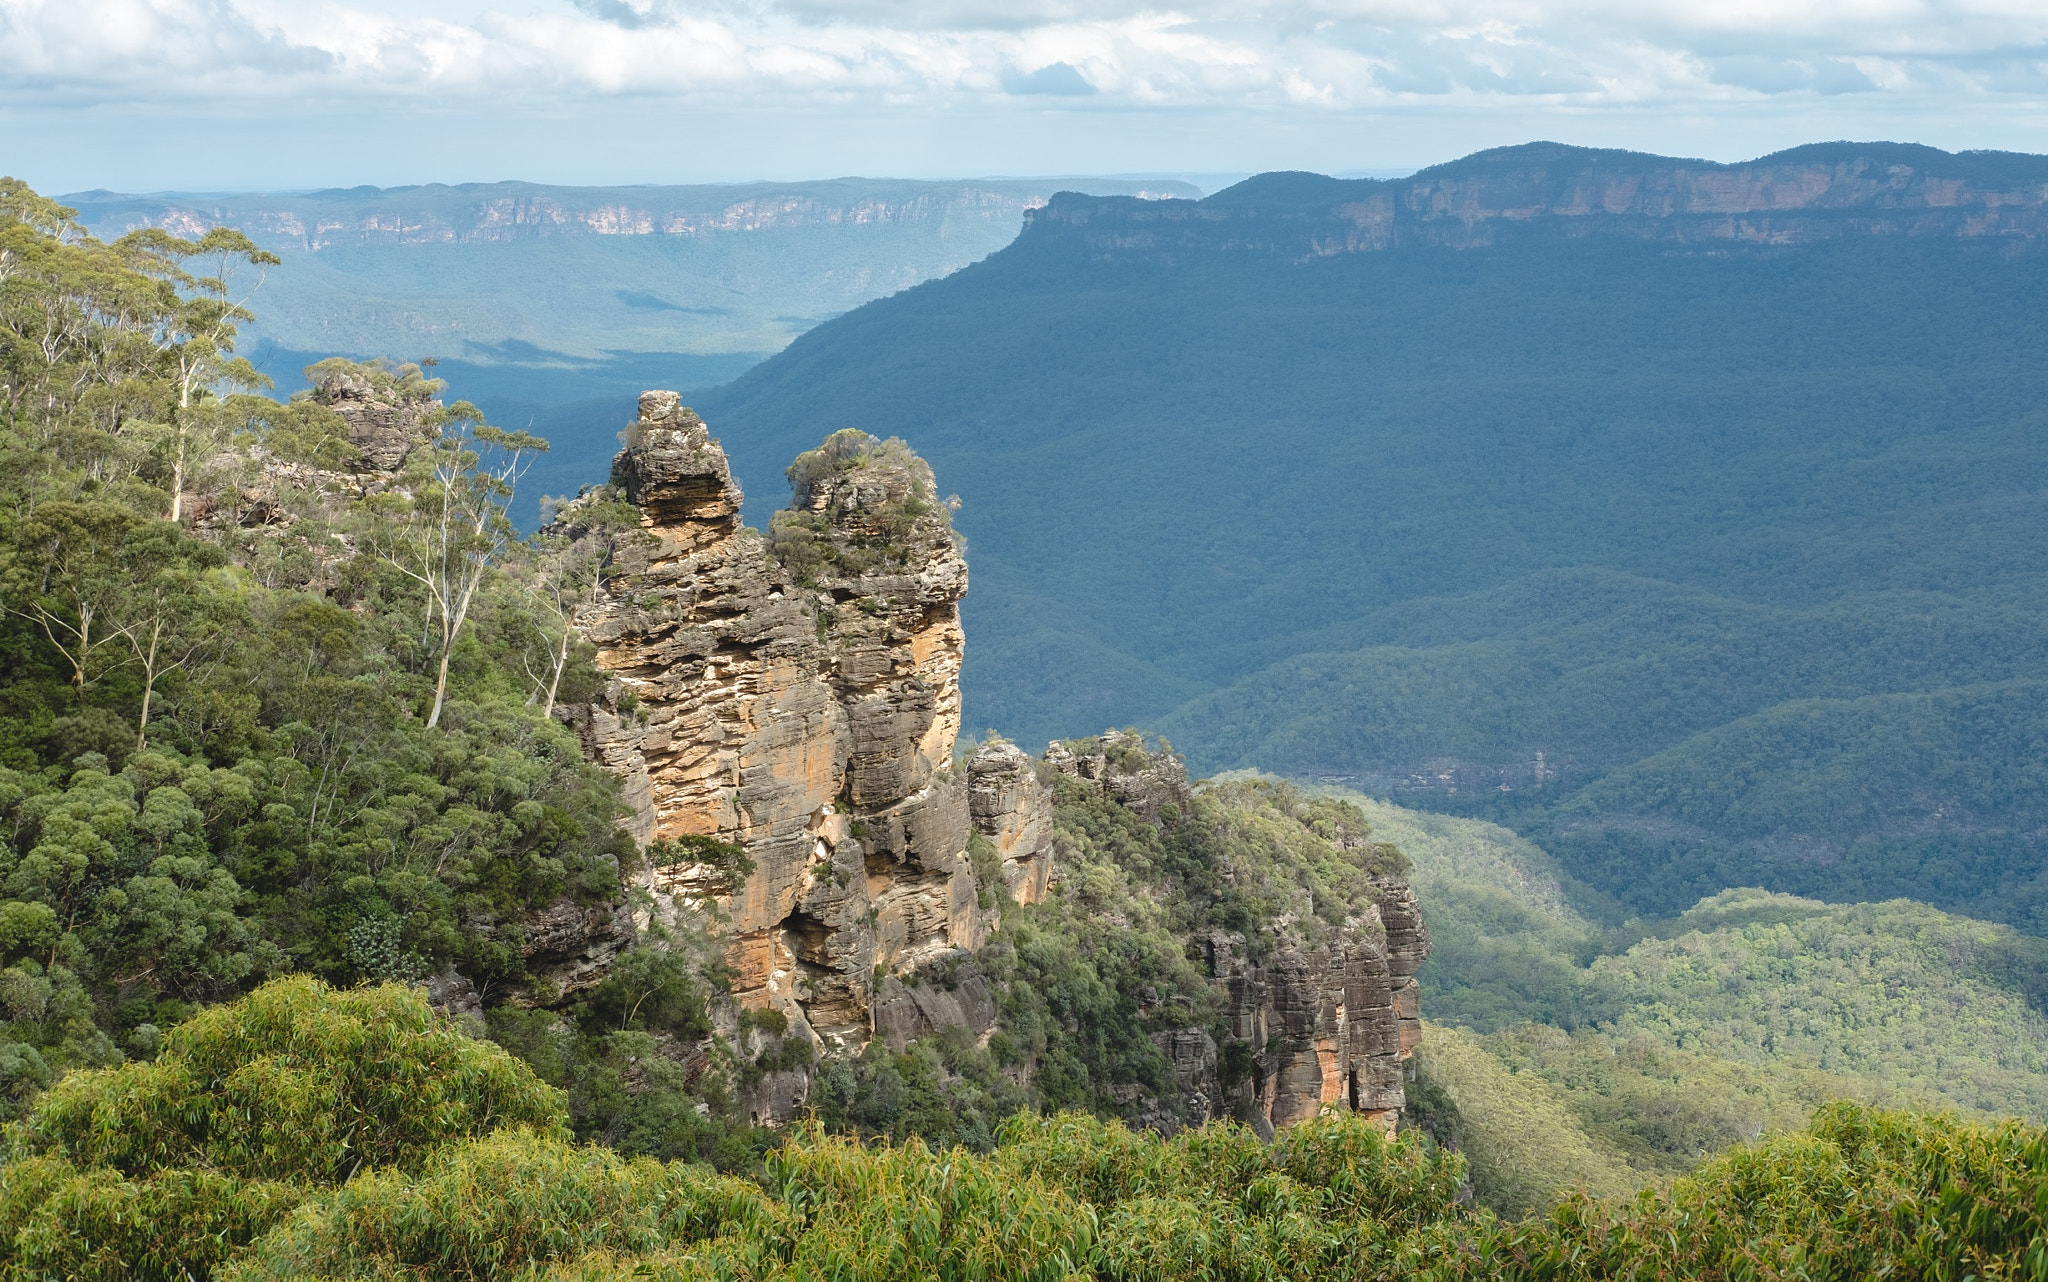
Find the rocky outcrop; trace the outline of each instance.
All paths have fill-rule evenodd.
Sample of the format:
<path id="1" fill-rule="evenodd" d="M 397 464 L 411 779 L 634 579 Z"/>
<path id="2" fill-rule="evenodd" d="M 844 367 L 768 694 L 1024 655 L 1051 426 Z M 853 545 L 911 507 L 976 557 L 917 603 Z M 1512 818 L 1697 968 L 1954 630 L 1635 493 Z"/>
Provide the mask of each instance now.
<path id="1" fill-rule="evenodd" d="M 976 829 L 990 841 L 1001 864 L 1005 891 L 1012 901 L 1026 905 L 1042 902 L 1049 887 L 1052 868 L 1052 801 L 1050 788 L 1039 779 L 1033 762 L 1024 752 L 1007 742 L 995 741 L 982 746 L 968 762 L 970 816 Z"/>
<path id="2" fill-rule="evenodd" d="M 893 1049 L 954 1028 L 985 1042 L 997 1029 L 1003 989 L 976 960 L 1006 905 L 1042 902 L 1056 885 L 1055 786 L 1088 789 L 1159 829 L 1178 823 L 1200 802 L 1180 759 L 1127 731 L 1051 746 L 1040 762 L 996 739 L 956 763 L 963 644 L 958 610 L 967 570 L 927 467 L 899 443 L 842 431 L 790 467 L 793 498 L 765 535 L 741 523 L 741 491 L 710 429 L 671 392 L 648 392 L 614 466 L 613 487 L 639 511 L 638 535 L 618 541 L 605 587 L 576 620 L 612 681 L 603 701 L 569 712 L 589 751 L 622 778 L 651 919 L 702 928 L 717 938 L 739 1008 L 762 1015 L 732 1022 L 735 1036 L 769 1023 L 826 1051 L 853 1051 L 876 1037 Z M 1429 941 L 1407 883 L 1394 874 L 1348 889 L 1342 925 L 1290 908 L 1251 936 L 1223 931 L 1202 939 L 1230 1046 L 1220 1049 L 1208 1026 L 1151 1025 L 1157 1050 L 1172 1067 L 1176 1099 L 1131 1082 L 1112 1087 L 1137 1121 L 1170 1128 L 1191 1119 L 1237 1115 L 1268 1131 L 1338 1104 L 1393 1123 L 1403 1105 L 1403 1064 L 1420 1028 L 1415 974 Z M 803 1103 L 806 1075 L 782 1067 L 751 1087 L 745 1106 L 763 1121 L 785 1120 Z M 558 969 L 580 974 L 565 915 L 560 934 L 530 933 Z M 1363 821 L 1316 841 L 1364 840 Z M 1362 857 L 1357 878 L 1381 867 Z M 574 533 L 577 508 L 559 518 Z"/>
<path id="3" fill-rule="evenodd" d="M 1227 1019 L 1232 1036 L 1259 1049 L 1256 1071 L 1241 1084 L 1239 1106 L 1263 1128 L 1284 1126 L 1316 1115 L 1326 1105 L 1339 1104 L 1394 1124 L 1404 1103 L 1402 1063 L 1414 1046 L 1404 1033 L 1386 932 L 1380 919 L 1371 917 L 1348 924 L 1340 943 L 1313 949 L 1286 947 L 1260 964 L 1247 960 L 1240 941 L 1224 938 L 1211 940 L 1211 971 L 1228 992 Z"/>
<path id="4" fill-rule="evenodd" d="M 908 983 L 894 975 L 883 978 L 878 988 L 873 1008 L 875 1035 L 893 1050 L 902 1050 L 915 1039 L 958 1027 L 979 1039 L 997 1025 L 998 1001 L 995 989 L 973 964 L 970 956 L 962 953 L 911 977 Z"/>
<path id="5" fill-rule="evenodd" d="M 441 382 L 425 378 L 417 366 L 393 366 L 386 362 L 362 364 L 334 358 L 305 370 L 314 385 L 305 399 L 336 416 L 355 455 L 333 468 L 279 458 L 262 445 L 221 450 L 191 474 L 200 487 L 182 495 L 182 517 L 198 530 L 284 531 L 310 513 L 333 519 L 342 515 L 348 502 L 392 487 L 413 450 L 435 437 Z"/>
<path id="6" fill-rule="evenodd" d="M 1190 786 L 1184 762 L 1169 753 L 1148 751 L 1140 734 L 1130 731 L 1110 731 L 1084 744 L 1084 751 L 1077 753 L 1066 743 L 1055 741 L 1049 745 L 1044 760 L 1057 772 L 1095 784 L 1100 790 L 1150 823 L 1159 823 L 1164 807 L 1185 807 L 1190 797 Z"/>
<path id="7" fill-rule="evenodd" d="M 391 387 L 382 387 L 364 371 L 334 371 L 323 376 L 313 389 L 313 399 L 338 415 L 346 426 L 349 443 L 358 451 L 360 471 L 387 476 L 398 472 L 413 449 L 434 434 L 428 419 L 442 405 L 430 395 L 404 396 Z"/>
<path id="8" fill-rule="evenodd" d="M 1325 1106 L 1344 1106 L 1378 1119 L 1391 1131 L 1405 1106 L 1404 1065 L 1420 1039 L 1420 1003 L 1416 972 L 1429 953 L 1429 938 L 1413 890 L 1402 875 L 1373 877 L 1373 902 L 1333 931 L 1319 930 L 1313 939 L 1282 918 L 1255 947 L 1244 933 L 1214 932 L 1202 944 L 1210 975 L 1223 994 L 1223 1022 L 1231 1040 L 1250 1050 L 1250 1066 L 1225 1081 L 1217 1047 L 1205 1029 L 1173 1029 L 1154 1036 L 1173 1065 L 1183 1118 L 1241 1116 L 1269 1136 L 1273 1129 L 1316 1116 Z M 1191 794 L 1183 762 L 1166 752 L 1148 750 L 1139 734 L 1111 731 L 1093 740 L 1050 744 L 1045 759 L 1050 768 L 1094 788 L 1155 824 L 1172 807 L 1186 808 Z"/>
<path id="9" fill-rule="evenodd" d="M 875 1033 L 877 985 L 983 942 L 997 910 L 983 907 L 966 849 L 975 816 L 971 770 L 954 767 L 963 643 L 957 608 L 968 574 L 928 468 L 899 443 L 844 431 L 792 466 L 793 502 L 766 536 L 741 524 L 741 491 L 704 423 L 670 392 L 647 392 L 614 467 L 614 483 L 641 514 L 641 538 L 623 542 L 602 595 L 576 619 L 613 681 L 605 701 L 575 714 L 589 751 L 623 778 L 631 828 L 650 856 L 640 879 L 659 917 L 707 922 L 722 935 L 734 992 L 743 1007 L 776 1011 L 825 1048 L 857 1048 Z M 1029 786 L 1016 782 L 984 816 L 994 840 L 1007 844 L 1021 886 L 1043 886 L 1044 823 L 1030 815 Z M 736 879 L 712 851 L 740 847 L 753 870 Z M 889 988 L 888 1029 L 912 1026 Z"/>

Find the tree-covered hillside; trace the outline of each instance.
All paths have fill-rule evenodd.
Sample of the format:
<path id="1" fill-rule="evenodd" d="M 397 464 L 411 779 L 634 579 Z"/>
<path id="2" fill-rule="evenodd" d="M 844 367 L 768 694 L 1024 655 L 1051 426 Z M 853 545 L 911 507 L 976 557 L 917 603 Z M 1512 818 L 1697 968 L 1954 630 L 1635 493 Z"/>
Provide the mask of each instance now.
<path id="1" fill-rule="evenodd" d="M 468 402 L 443 403 L 417 366 L 323 366 L 412 415 L 384 472 L 363 457 L 334 408 L 311 396 L 279 404 L 235 346 L 251 277 L 275 260 L 237 232 L 214 229 L 187 240 L 148 230 L 106 244 L 85 234 L 64 208 L 7 179 L 0 199 L 0 815 L 0 1087 L 11 1110 L 66 1069 L 155 1055 L 165 1029 L 275 973 L 308 972 L 338 982 L 427 979 L 456 967 L 488 993 L 547 997 L 590 935 L 624 942 L 612 921 L 637 847 L 617 828 L 617 788 L 550 713 L 555 702 L 587 697 L 598 678 L 559 608 L 574 597 L 581 552 L 518 539 L 503 515 L 523 461 L 545 443 L 490 426 Z"/>
<path id="2" fill-rule="evenodd" d="M 2006 928 L 1906 902 L 1830 904 L 1748 889 L 1713 895 L 1672 920 L 1620 922 L 1614 904 L 1571 878 L 1535 843 L 1483 820 L 1418 812 L 1353 796 L 1379 836 L 1400 845 L 1433 933 L 1433 955 L 1420 974 L 1431 1022 L 1418 1056 L 1422 1084 L 1410 1092 L 1423 1126 L 1462 1147 L 1480 1200 L 1501 1211 L 1542 1210 L 1573 1188 L 1602 1194 L 1647 1186 L 1690 1168 L 1700 1157 L 1773 1129 L 1793 1129 L 1828 1099 L 2038 1118 L 2048 1115 L 2042 1066 L 2048 1056 L 2048 944 Z"/>
<path id="3" fill-rule="evenodd" d="M 2031 779 L 2047 759 L 2024 682 L 2037 678 L 2048 598 L 2035 551 L 2044 522 L 2041 429 L 2048 396 L 2048 259 L 2026 222 L 1992 238 L 1884 224 L 1902 205 L 1856 195 L 1856 182 L 1952 182 L 2021 193 L 2040 160 L 1841 145 L 1731 167 L 1559 148 L 1511 149 L 1384 184 L 1269 175 L 1198 203 L 1063 199 L 990 260 L 828 323 L 700 406 L 758 494 L 792 443 L 861 409 L 915 440 L 964 503 L 957 523 L 976 543 L 968 720 L 1032 739 L 1077 723 L 1136 722 L 1164 729 L 1200 769 L 1246 765 L 1336 779 L 1543 828 L 1575 875 L 1665 916 L 1726 885 L 1916 898 L 2044 929 L 2031 880 L 2042 859 Z M 1362 243 L 1372 201 L 1423 209 L 1423 191 L 1535 192 L 1701 171 L 1811 175 L 1850 194 L 1781 235 L 1701 214 L 1669 234 L 1654 214 L 1553 213 L 1488 242 L 1409 239 L 1400 213 L 1385 248 Z"/>
<path id="4" fill-rule="evenodd" d="M 2044 961 L 2039 940 L 1909 903 L 1840 907 L 1752 891 L 1712 897 L 1675 922 L 1642 924 L 1504 829 L 1247 778 L 1187 787 L 1183 770 L 1129 733 L 1066 744 L 1070 774 L 1047 762 L 1057 876 L 1043 902 L 1006 909 L 993 942 L 902 975 L 918 1010 L 961 1012 L 826 1060 L 778 1011 L 737 1010 L 713 932 L 634 922 L 631 874 L 644 853 L 618 826 L 618 789 L 555 715 L 602 684 L 569 620 L 638 527 L 610 487 L 583 495 L 573 524 L 522 540 L 504 510 L 539 439 L 493 426 L 418 366 L 330 359 L 307 371 L 316 391 L 279 403 L 237 351 L 248 274 L 269 255 L 235 231 L 93 239 L 57 204 L 0 181 L 0 1024 L 0 1279 L 519 1278 L 1026 1278 L 2019 1276 L 2038 1265 L 2046 1142 L 2027 1125 L 1828 1105 L 1801 1130 L 1751 1139 L 1833 1097 L 2039 1116 Z M 1394 902 L 1407 861 L 1387 838 L 1407 844 L 1443 949 L 1424 981 L 1447 1021 L 1427 1036 L 1405 1134 L 1357 1111 L 1308 1116 L 1273 1139 L 1230 1121 L 1187 1126 L 1262 1081 L 1276 1049 L 1317 1070 L 1322 1048 L 1276 1026 L 1264 1043 L 1232 1034 L 1216 964 L 1340 945 Z M 780 1136 L 750 1123 L 749 1100 L 805 1077 L 815 1120 Z M 1002 857 L 969 841 L 976 910 L 996 908 Z M 1404 906 L 1407 958 L 1424 936 Z M 732 870 L 746 851 L 705 848 Z"/>
<path id="5" fill-rule="evenodd" d="M 74 1075 L 13 1129 L 0 1175 L 0 1277 L 247 1282 L 269 1279 L 407 1278 L 435 1282 L 507 1276 L 553 1282 L 654 1278 L 709 1282 L 948 1279 L 1204 1282 L 1218 1278 L 1454 1279 L 2024 1277 L 2038 1271 L 2048 1168 L 2042 1131 L 1835 1105 L 1802 1130 L 1735 1149 L 1654 1195 L 1570 1198 L 1550 1215 L 1508 1220 L 1461 1203 L 1464 1159 L 1413 1132 L 1388 1142 L 1363 1116 L 1332 1112 L 1268 1141 L 1226 1122 L 1166 1138 L 1080 1114 L 1013 1119 L 989 1153 L 923 1144 L 864 1145 L 804 1126 L 784 1139 L 750 1178 L 570 1143 L 561 1098 L 508 1055 L 439 1025 L 418 995 L 393 985 L 340 995 L 303 980 L 283 980 L 202 1017 L 174 1034 L 160 1062 Z"/>

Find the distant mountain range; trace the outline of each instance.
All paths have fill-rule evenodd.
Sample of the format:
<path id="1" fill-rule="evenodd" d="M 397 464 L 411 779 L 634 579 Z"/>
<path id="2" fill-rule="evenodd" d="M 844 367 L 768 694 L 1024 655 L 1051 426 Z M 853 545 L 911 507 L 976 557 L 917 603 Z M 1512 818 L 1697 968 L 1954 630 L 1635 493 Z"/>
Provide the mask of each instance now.
<path id="1" fill-rule="evenodd" d="M 769 354 L 826 317 L 960 267 L 1010 243 L 1027 212 L 1064 188 L 1134 196 L 1199 196 L 1187 183 L 1059 179 L 933 182 L 849 178 L 822 182 L 697 186 L 567 187 L 515 182 L 246 194 L 133 196 L 95 190 L 63 197 L 103 239 L 143 225 L 187 233 L 218 225 L 235 226 L 287 260 L 265 286 L 255 333 L 289 349 L 411 358 L 426 355 L 499 363 L 578 362 L 625 353 Z"/>
<path id="2" fill-rule="evenodd" d="M 758 520 L 781 499 L 776 460 L 842 425 L 905 436 L 932 461 L 974 546 L 968 719 L 1032 741 L 1076 724 L 1141 724 L 1168 732 L 1202 770 L 1244 765 L 1354 782 L 1425 806 L 1491 813 L 1539 836 L 1572 874 L 1619 899 L 1618 911 L 1675 912 L 1725 886 L 1752 884 L 1834 900 L 1905 895 L 2048 932 L 2048 561 L 2048 253 L 2048 157 L 1825 143 L 1734 165 L 1536 144 L 1481 154 L 1389 182 L 1266 174 L 1199 201 L 1061 195 L 1031 214 L 1017 243 L 983 262 L 823 324 L 730 386 L 696 397 L 752 491 Z"/>
<path id="3" fill-rule="evenodd" d="M 848 178 L 821 182 L 689 186 L 565 187 L 516 182 L 226 195 L 77 193 L 62 198 L 104 239 L 144 225 L 185 233 L 216 225 L 236 226 L 283 259 L 256 296 L 244 351 L 286 391 L 299 385 L 299 368 L 326 355 L 440 360 L 439 373 L 499 421 L 535 428 L 555 441 L 559 452 L 532 475 L 531 491 L 573 491 L 592 457 L 608 458 L 638 392 L 648 386 L 696 388 L 727 381 L 826 318 L 974 262 L 1013 240 L 1026 213 L 1063 189 L 1139 197 L 1200 195 L 1199 188 L 1174 180 L 1058 179 L 929 182 Z"/>

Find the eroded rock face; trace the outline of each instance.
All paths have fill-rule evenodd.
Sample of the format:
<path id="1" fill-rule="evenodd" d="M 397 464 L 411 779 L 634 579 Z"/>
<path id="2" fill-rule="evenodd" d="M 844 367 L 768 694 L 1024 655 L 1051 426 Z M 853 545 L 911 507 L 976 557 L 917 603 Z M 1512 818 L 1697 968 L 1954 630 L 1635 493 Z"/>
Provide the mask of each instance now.
<path id="1" fill-rule="evenodd" d="M 707 426 L 672 393 L 648 392 L 614 467 L 614 483 L 640 512 L 640 536 L 621 543 L 603 593 L 576 619 L 613 681 L 603 702 L 571 712 L 590 752 L 619 775 L 649 864 L 637 875 L 657 918 L 709 929 L 721 942 L 741 1008 L 777 1011 L 822 1050 L 852 1050 L 879 1036 L 892 1049 L 952 1028 L 983 1039 L 996 1028 L 1001 994 L 974 959 L 1007 904 L 1043 901 L 1056 878 L 1053 787 L 1062 773 L 1158 826 L 1198 804 L 1181 761 L 1124 732 L 1052 747 L 1039 763 L 1008 743 L 990 742 L 956 766 L 963 644 L 957 608 L 968 574 L 926 466 L 899 443 L 841 432 L 791 467 L 793 501 L 765 536 L 741 525 L 741 492 Z M 1344 924 L 1307 937 L 1282 920 L 1251 949 L 1243 935 L 1219 933 L 1205 941 L 1233 1046 L 1225 1056 L 1207 1027 L 1165 1028 L 1152 1036 L 1175 1075 L 1177 1100 L 1128 1086 L 1134 1118 L 1170 1129 L 1187 1119 L 1240 1116 L 1267 1132 L 1339 1104 L 1394 1123 L 1404 1102 L 1402 1064 L 1420 1029 L 1415 974 L 1429 941 L 1407 883 L 1389 876 Z M 791 1068 L 754 1091 L 746 1106 L 763 1121 L 784 1121 L 800 1106 L 809 1077 Z M 569 984 L 585 961 L 564 912 L 557 943 L 533 936 Z"/>
<path id="2" fill-rule="evenodd" d="M 1045 899 L 1052 869 L 1052 797 L 1050 789 L 1039 779 L 1033 762 L 1024 752 L 1009 743 L 993 742 L 980 748 L 968 763 L 970 816 L 976 829 L 990 840 L 1000 861 L 1008 898 L 1019 904 L 1035 904 Z"/>
<path id="3" fill-rule="evenodd" d="M 1395 180 L 1342 180 L 1303 174 L 1267 174 L 1210 200 L 1140 200 L 1061 193 L 1026 217 L 1024 240 L 1078 239 L 1093 258 L 1168 262 L 1203 253 L 1268 254 L 1299 260 L 1427 245 L 1461 249 L 1538 240 L 1565 241 L 1597 237 L 1727 249 L 1807 244 L 1851 237 L 1997 239 L 2019 253 L 2048 241 L 2048 186 L 2034 157 L 1992 162 L 1899 144 L 1820 143 L 1732 165 L 1536 142 L 1479 153 Z"/>
<path id="4" fill-rule="evenodd" d="M 899 443 L 843 432 L 793 467 L 796 500 L 769 538 L 740 524 L 741 491 L 704 423 L 671 392 L 647 392 L 614 467 L 614 481 L 641 513 L 643 538 L 628 542 L 602 597 L 576 620 L 614 681 L 606 701 L 578 714 L 587 748 L 624 780 L 631 828 L 655 861 L 641 876 L 660 916 L 705 919 L 722 932 L 740 1004 L 777 1010 L 828 1048 L 858 1047 L 874 1033 L 877 977 L 911 972 L 943 955 L 980 946 L 995 917 L 980 906 L 966 850 L 971 826 L 970 771 L 951 768 L 960 722 L 959 674 L 964 647 L 957 608 L 968 574 L 926 466 Z M 985 819 L 1042 893 L 1044 873 L 1029 871 L 1050 821 L 1022 814 L 1023 800 Z M 753 872 L 735 883 L 687 839 L 708 838 L 744 847 Z"/>
<path id="5" fill-rule="evenodd" d="M 1282 923 L 1265 956 L 1255 961 L 1243 934 L 1215 932 L 1204 943 L 1209 971 L 1224 997 L 1224 1022 L 1231 1039 L 1253 1049 L 1249 1069 L 1225 1083 L 1216 1045 L 1203 1029 L 1179 1029 L 1154 1035 L 1162 1052 L 1172 1061 L 1186 1118 L 1241 1116 L 1269 1138 L 1274 1129 L 1314 1117 L 1324 1106 L 1344 1106 L 1379 1120 L 1392 1132 L 1405 1105 L 1404 1065 L 1420 1038 L 1420 1000 L 1415 974 L 1428 954 L 1430 941 L 1413 890 L 1402 876 L 1382 876 L 1373 880 L 1375 903 L 1321 943 L 1307 944 Z M 1140 735 L 1112 731 L 1074 748 L 1058 742 L 1049 745 L 1044 761 L 1053 769 L 1102 789 L 1103 794 L 1157 824 L 1165 807 L 1190 805 L 1190 790 L 1184 766 L 1176 757 L 1147 750 Z"/>

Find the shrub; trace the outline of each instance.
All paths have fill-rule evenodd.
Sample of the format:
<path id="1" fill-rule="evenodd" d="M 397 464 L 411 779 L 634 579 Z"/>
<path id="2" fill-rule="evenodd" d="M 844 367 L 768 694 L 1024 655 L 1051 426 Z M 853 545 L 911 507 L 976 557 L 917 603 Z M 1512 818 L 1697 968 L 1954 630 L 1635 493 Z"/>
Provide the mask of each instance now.
<path id="1" fill-rule="evenodd" d="M 498 1046 L 472 1039 L 436 1015 L 416 991 L 390 986 L 341 993 L 304 977 L 274 981 L 242 1000 L 205 1011 L 167 1035 L 157 1061 L 79 1072 L 60 1080 L 8 1134 L 11 1160 L 0 1171 L 0 1278 L 203 1279 L 319 1189 L 371 1168 L 408 1170 L 444 1143 L 516 1124 L 554 1134 L 562 1129 L 562 1097 Z"/>
<path id="2" fill-rule="evenodd" d="M 597 1251 L 640 1254 L 701 1242 L 741 1227 L 771 1234 L 779 1216 L 753 1185 L 697 1167 L 621 1157 L 605 1149 L 580 1147 L 521 1128 L 441 1149 L 417 1175 L 390 1169 L 365 1175 L 312 1202 L 220 1276 L 226 1282 L 279 1278 L 491 1278 L 554 1261 L 574 1260 Z"/>
<path id="3" fill-rule="evenodd" d="M 564 1123 L 563 1098 L 505 1051 L 436 1017 L 420 992 L 395 985 L 342 992 L 300 975 L 273 981 L 243 999 L 204 1011 L 168 1034 L 157 1061 L 75 1073 L 54 1085 L 12 1135 L 16 1152 L 50 1155 L 140 1178 L 168 1168 L 202 1167 L 241 1178 L 336 1183 L 361 1167 L 412 1166 L 438 1144 L 515 1124 L 554 1130 Z"/>

